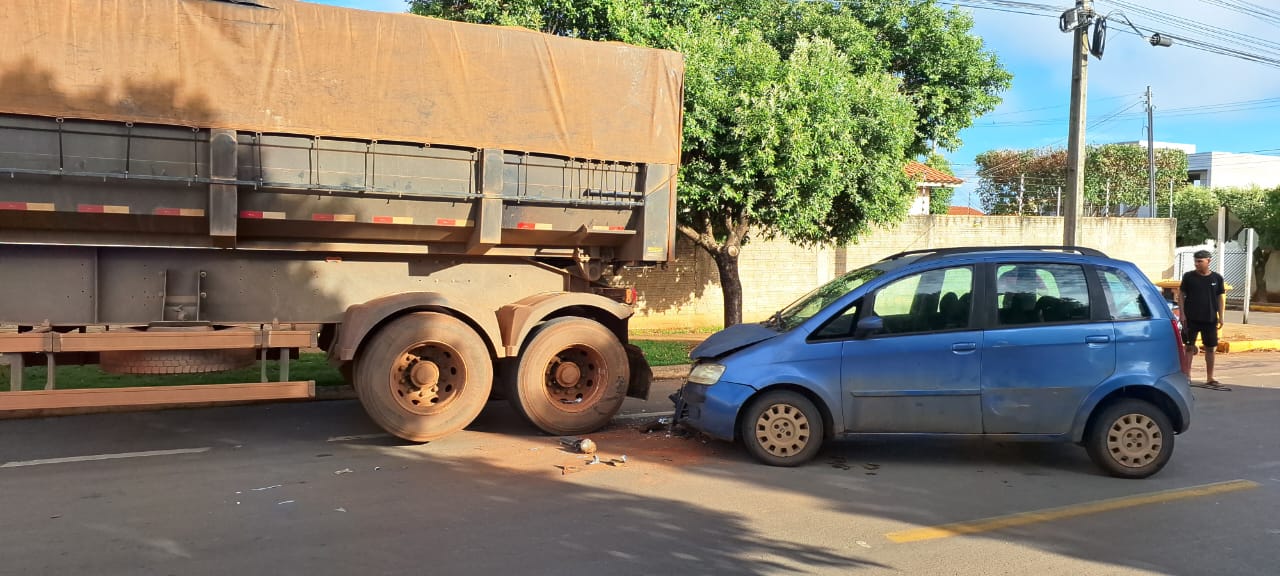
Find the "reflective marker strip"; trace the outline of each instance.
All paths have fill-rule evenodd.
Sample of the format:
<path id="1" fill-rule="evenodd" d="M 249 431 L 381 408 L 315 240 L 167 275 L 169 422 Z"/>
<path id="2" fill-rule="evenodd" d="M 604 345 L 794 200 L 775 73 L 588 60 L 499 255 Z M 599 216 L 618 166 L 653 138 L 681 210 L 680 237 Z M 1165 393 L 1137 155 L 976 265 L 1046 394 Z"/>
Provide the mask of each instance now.
<path id="1" fill-rule="evenodd" d="M 371 219 L 373 223 L 384 224 L 413 224 L 413 217 L 401 216 L 375 216 Z"/>
<path id="2" fill-rule="evenodd" d="M 287 215 L 283 212 L 244 211 L 240 211 L 240 218 L 251 219 L 263 219 L 284 220 Z"/>
<path id="3" fill-rule="evenodd" d="M 39 203 L 17 202 L 0 202 L 0 210 L 23 211 L 54 211 L 55 207 L 53 203 Z"/>
<path id="4" fill-rule="evenodd" d="M 317 213 L 312 215 L 312 221 L 331 222 L 355 222 L 355 214 L 327 214 Z"/>
<path id="5" fill-rule="evenodd" d="M 591 230 L 598 231 L 625 231 L 627 227 L 623 226 L 592 226 Z"/>
<path id="6" fill-rule="evenodd" d="M 961 522 L 930 527 L 907 530 L 885 534 L 887 539 L 895 543 L 908 543 L 1005 529 L 1020 526 L 1113 511 L 1143 505 L 1158 504 L 1197 497 L 1201 497 L 1257 488 L 1261 485 L 1250 480 L 1238 479 L 1229 481 L 1116 498 L 1060 507 L 994 517 L 968 522 Z"/>
<path id="7" fill-rule="evenodd" d="M 518 222 L 516 228 L 523 230 L 549 230 L 553 229 L 551 224 L 547 223 Z"/>
<path id="8" fill-rule="evenodd" d="M 153 210 L 153 215 L 164 216 L 204 217 L 205 213 L 204 209 L 173 208 L 157 208 Z"/>
<path id="9" fill-rule="evenodd" d="M 180 449 L 108 454 L 44 459 L 25 461 L 13 461 L 2 464 L 0 468 L 12 468 L 36 466 L 41 465 L 110 460 L 131 458 L 189 454 L 194 454 L 207 452 L 212 448 L 206 447 L 199 448 Z"/>
<path id="10" fill-rule="evenodd" d="M 438 226 L 457 227 L 468 227 L 473 225 L 472 220 L 459 220 L 455 219 L 437 218 L 434 224 Z"/>
<path id="11" fill-rule="evenodd" d="M 129 214 L 130 210 L 128 206 L 100 205 L 77 204 L 77 212 L 84 213 L 95 213 L 118 214 Z"/>

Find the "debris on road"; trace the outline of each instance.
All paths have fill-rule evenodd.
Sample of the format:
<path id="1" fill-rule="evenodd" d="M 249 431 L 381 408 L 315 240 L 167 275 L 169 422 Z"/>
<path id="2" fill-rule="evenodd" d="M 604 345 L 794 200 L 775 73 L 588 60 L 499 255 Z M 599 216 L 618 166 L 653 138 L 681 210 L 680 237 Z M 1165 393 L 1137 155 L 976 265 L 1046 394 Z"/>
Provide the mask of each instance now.
<path id="1" fill-rule="evenodd" d="M 336 475 L 338 475 L 350 473 L 354 472 L 349 468 L 346 468 L 344 469 L 338 470 L 333 473 Z"/>
<path id="2" fill-rule="evenodd" d="M 272 489 L 282 487 L 281 483 L 276 485 L 275 485 L 259 488 L 255 488 L 251 490 L 255 491 L 263 491 Z"/>
<path id="3" fill-rule="evenodd" d="M 284 501 L 278 502 L 277 506 L 278 505 L 291 504 L 295 502 L 294 500 L 286 500 Z"/>
<path id="4" fill-rule="evenodd" d="M 597 448 L 595 443 L 591 440 L 587 438 L 567 437 L 562 437 L 560 440 L 561 445 L 572 450 L 585 454 L 591 454 L 595 452 Z"/>

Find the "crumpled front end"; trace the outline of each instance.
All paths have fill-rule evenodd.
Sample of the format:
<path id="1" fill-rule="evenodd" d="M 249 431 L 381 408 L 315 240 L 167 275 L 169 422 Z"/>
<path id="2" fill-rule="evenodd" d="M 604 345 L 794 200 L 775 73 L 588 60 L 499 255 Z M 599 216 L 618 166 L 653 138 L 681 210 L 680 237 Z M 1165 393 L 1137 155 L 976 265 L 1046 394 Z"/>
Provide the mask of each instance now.
<path id="1" fill-rule="evenodd" d="M 757 390 L 745 385 L 722 381 L 712 385 L 697 384 L 688 381 L 676 392 L 671 395 L 676 410 L 675 421 L 715 438 L 732 442 L 735 437 L 736 418 L 742 406 Z"/>

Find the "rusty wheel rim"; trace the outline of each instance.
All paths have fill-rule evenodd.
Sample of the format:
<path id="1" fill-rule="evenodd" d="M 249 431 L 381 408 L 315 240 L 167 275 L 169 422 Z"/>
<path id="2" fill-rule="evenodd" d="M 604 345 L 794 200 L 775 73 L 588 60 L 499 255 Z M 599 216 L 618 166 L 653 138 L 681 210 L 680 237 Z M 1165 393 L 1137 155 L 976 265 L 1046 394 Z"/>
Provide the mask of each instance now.
<path id="1" fill-rule="evenodd" d="M 391 370 L 389 382 L 392 394 L 403 409 L 416 414 L 430 414 L 441 410 L 461 395 L 467 379 L 467 368 L 462 356 L 453 347 L 441 342 L 422 342 L 409 347 L 399 355 Z"/>
<path id="2" fill-rule="evenodd" d="M 577 413 L 591 408 L 602 393 L 608 373 L 604 357 L 600 352 L 589 346 L 578 345 L 563 349 L 550 359 L 544 371 L 544 391 L 551 405 L 564 412 Z"/>
<path id="3" fill-rule="evenodd" d="M 792 405 L 783 403 L 769 405 L 758 417 L 755 428 L 757 442 L 769 454 L 779 457 L 791 457 L 802 451 L 810 442 L 810 422 L 801 410 Z"/>
<path id="4" fill-rule="evenodd" d="M 1138 468 L 1151 464 L 1161 453 L 1163 446 L 1163 434 L 1158 424 L 1152 419 L 1142 414 L 1133 413 L 1124 415 L 1116 419 L 1109 428 L 1107 438 L 1107 449 L 1114 461 L 1125 467 Z"/>

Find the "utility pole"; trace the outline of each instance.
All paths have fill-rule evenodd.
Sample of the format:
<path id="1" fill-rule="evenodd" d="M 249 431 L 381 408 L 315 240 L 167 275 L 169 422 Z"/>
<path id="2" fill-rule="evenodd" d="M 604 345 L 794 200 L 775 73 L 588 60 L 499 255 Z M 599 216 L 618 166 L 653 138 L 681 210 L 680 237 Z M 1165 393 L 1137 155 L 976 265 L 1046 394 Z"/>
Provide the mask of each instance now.
<path id="1" fill-rule="evenodd" d="M 1150 217 L 1155 219 L 1157 202 L 1156 197 L 1156 172 L 1153 129 L 1153 110 L 1151 89 L 1148 85 L 1146 92 L 1147 130 L 1147 145 L 1148 161 L 1150 206 L 1151 210 Z"/>
<path id="2" fill-rule="evenodd" d="M 1084 176 L 1084 138 L 1086 117 L 1087 71 L 1089 54 L 1088 28 L 1092 14 L 1091 0 L 1076 0 L 1072 48 L 1072 79 L 1070 103 L 1069 138 L 1067 158 L 1067 187 L 1063 234 L 1063 246 L 1078 246 L 1078 223 L 1081 218 Z"/>
<path id="3" fill-rule="evenodd" d="M 1018 215 L 1022 217 L 1023 211 L 1025 188 L 1025 174 L 1020 174 L 1019 184 L 1018 203 Z"/>

